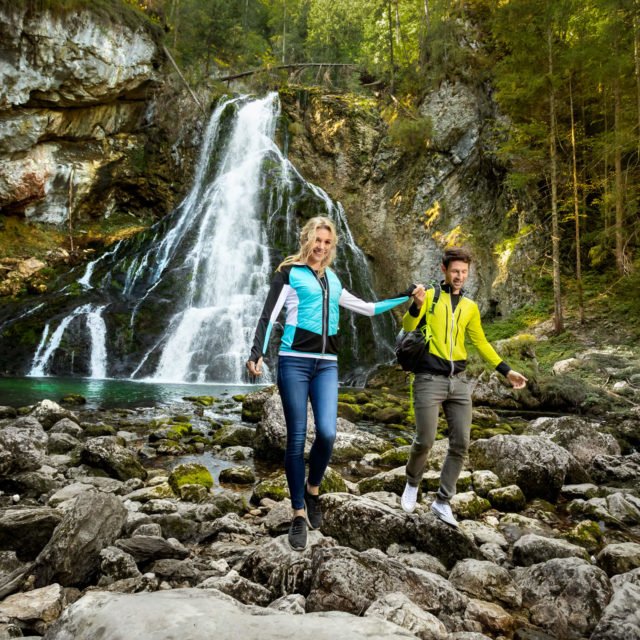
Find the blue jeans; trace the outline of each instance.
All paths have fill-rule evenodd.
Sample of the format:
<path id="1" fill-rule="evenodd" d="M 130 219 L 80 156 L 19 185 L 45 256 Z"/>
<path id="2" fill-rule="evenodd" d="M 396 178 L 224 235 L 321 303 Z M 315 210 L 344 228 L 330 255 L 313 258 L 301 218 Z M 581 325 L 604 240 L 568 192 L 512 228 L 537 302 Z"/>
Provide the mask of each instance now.
<path id="1" fill-rule="evenodd" d="M 338 389 L 338 372 L 337 361 L 281 355 L 278 361 L 277 383 L 283 406 L 287 432 L 287 440 L 285 456 L 285 470 L 293 509 L 304 509 L 305 469 L 304 452 L 307 428 L 307 400 L 310 398 L 315 422 L 315 437 L 309 456 L 309 471 L 308 482 L 310 486 L 319 486 L 330 459 L 336 435 Z"/>

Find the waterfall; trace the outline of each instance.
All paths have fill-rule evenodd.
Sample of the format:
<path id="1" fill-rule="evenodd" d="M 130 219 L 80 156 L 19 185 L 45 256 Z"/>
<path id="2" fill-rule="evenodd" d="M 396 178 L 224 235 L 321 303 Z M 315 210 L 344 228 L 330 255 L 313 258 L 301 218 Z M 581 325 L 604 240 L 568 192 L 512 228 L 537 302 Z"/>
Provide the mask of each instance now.
<path id="1" fill-rule="evenodd" d="M 141 234 L 122 241 L 87 265 L 76 278 L 76 285 L 68 285 L 55 317 L 39 318 L 45 327 L 28 375 L 42 376 L 53 370 L 73 373 L 75 353 L 83 355 L 81 369 L 94 378 L 113 376 L 168 382 L 217 382 L 238 383 L 245 380 L 245 364 L 274 269 L 281 259 L 297 249 L 299 222 L 313 215 L 325 215 L 334 220 L 341 239 L 335 269 L 346 287 L 366 299 L 375 299 L 366 258 L 353 239 L 341 204 L 333 202 L 322 189 L 306 181 L 274 142 L 281 109 L 277 93 L 258 99 L 245 96 L 221 99 L 212 114 L 204 134 L 193 183 L 186 197 L 174 211 Z M 390 356 L 391 319 L 387 318 L 362 319 L 346 312 L 341 325 L 348 343 L 342 363 L 349 372 Z M 272 382 L 272 374 L 267 367 L 262 381 Z"/>
<path id="2" fill-rule="evenodd" d="M 102 315 L 105 306 L 95 307 L 88 303 L 77 308 L 63 319 L 49 338 L 51 326 L 49 322 L 45 327 L 30 369 L 27 375 L 31 377 L 39 377 L 46 376 L 52 359 L 60 347 L 64 334 L 74 319 L 81 316 L 86 316 L 86 327 L 89 332 L 91 346 L 90 353 L 90 378 L 105 378 L 107 357 L 106 342 L 106 327 Z"/>

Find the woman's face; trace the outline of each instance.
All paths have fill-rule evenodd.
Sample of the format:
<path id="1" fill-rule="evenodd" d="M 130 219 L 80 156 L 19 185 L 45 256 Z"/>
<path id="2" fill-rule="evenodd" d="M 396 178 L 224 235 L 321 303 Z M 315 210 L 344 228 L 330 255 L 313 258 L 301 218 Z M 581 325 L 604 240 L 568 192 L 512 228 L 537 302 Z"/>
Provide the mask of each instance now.
<path id="1" fill-rule="evenodd" d="M 308 266 L 319 267 L 323 260 L 330 254 L 333 244 L 333 235 L 330 230 L 323 228 L 318 228 L 315 232 L 315 240 L 313 245 L 313 249 L 307 261 Z"/>

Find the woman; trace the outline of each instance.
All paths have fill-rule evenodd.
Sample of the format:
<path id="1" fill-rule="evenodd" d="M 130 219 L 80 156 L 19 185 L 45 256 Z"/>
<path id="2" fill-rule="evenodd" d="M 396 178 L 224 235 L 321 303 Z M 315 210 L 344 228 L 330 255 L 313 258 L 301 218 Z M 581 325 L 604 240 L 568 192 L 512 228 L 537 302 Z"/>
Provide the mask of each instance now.
<path id="1" fill-rule="evenodd" d="M 322 519 L 318 495 L 320 485 L 331 455 L 336 433 L 338 386 L 337 339 L 340 306 L 370 316 L 381 313 L 407 301 L 415 286 L 396 298 L 374 303 L 364 302 L 343 288 L 337 276 L 329 267 L 335 257 L 337 236 L 334 224 L 326 217 L 314 217 L 307 222 L 301 232 L 299 252 L 284 259 L 277 269 L 259 321 L 247 367 L 251 375 L 258 376 L 262 373 L 263 354 L 266 352 L 272 328 L 282 308 L 286 307 L 286 321 L 279 351 L 277 383 L 283 406 L 287 432 L 285 469 L 293 510 L 293 517 L 288 536 L 290 546 L 294 549 L 303 550 L 307 542 L 307 519 L 312 529 L 321 527 Z M 305 484 L 304 449 L 307 425 L 307 399 L 311 400 L 316 426 L 315 439 L 310 452 L 308 480 Z"/>

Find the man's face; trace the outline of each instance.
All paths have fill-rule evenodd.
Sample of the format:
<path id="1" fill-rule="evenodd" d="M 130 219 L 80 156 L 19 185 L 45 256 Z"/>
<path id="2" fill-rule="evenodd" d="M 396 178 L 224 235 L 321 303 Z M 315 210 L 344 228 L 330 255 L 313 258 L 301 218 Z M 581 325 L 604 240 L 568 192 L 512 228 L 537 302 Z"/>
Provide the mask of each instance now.
<path id="1" fill-rule="evenodd" d="M 458 294 L 463 287 L 469 275 L 469 265 L 463 261 L 456 260 L 449 263 L 448 267 L 441 265 L 442 272 L 444 273 L 446 283 L 450 285 L 454 294 Z"/>

